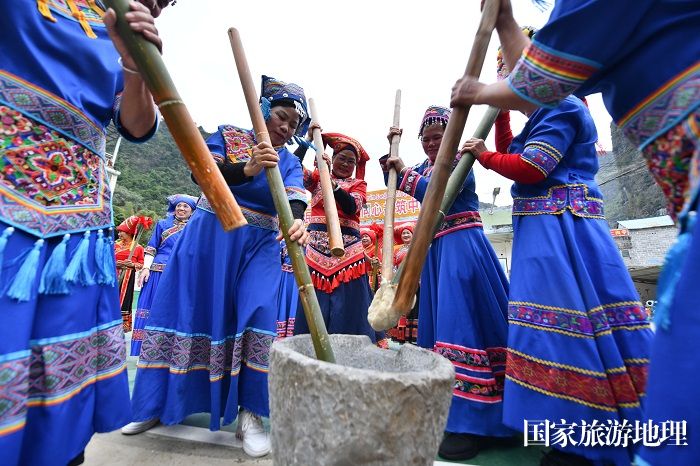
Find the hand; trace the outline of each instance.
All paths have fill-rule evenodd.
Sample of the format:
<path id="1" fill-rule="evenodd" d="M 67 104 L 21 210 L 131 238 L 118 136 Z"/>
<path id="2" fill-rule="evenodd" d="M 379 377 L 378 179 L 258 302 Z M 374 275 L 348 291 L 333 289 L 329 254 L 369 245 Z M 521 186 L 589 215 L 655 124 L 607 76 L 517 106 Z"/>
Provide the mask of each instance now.
<path id="1" fill-rule="evenodd" d="M 139 0 L 139 2 L 145 5 L 149 9 L 151 13 L 154 18 L 158 17 L 163 9 L 172 3 L 174 4 L 174 0 Z"/>
<path id="2" fill-rule="evenodd" d="M 482 153 L 488 151 L 482 139 L 475 138 L 471 138 L 465 142 L 460 150 L 460 154 L 464 154 L 470 151 L 478 160 Z"/>
<path id="3" fill-rule="evenodd" d="M 323 132 L 321 127 L 316 121 L 312 121 L 309 127 L 307 135 L 307 139 L 311 141 L 313 141 L 313 129 L 317 129 L 321 132 Z"/>
<path id="4" fill-rule="evenodd" d="M 278 165 L 279 160 L 279 156 L 273 147 L 268 142 L 261 142 L 261 143 L 253 147 L 251 157 L 247 162 L 243 170 L 245 175 L 249 177 L 257 176 L 264 168 L 272 168 Z"/>
<path id="5" fill-rule="evenodd" d="M 138 286 L 139 288 L 143 287 L 144 284 L 147 283 L 150 275 L 150 270 L 146 268 L 143 268 L 140 273 L 138 279 Z"/>
<path id="6" fill-rule="evenodd" d="M 294 222 L 288 232 L 290 240 L 295 241 L 302 247 L 304 247 L 308 244 L 309 238 L 309 234 L 302 220 L 298 219 L 295 219 Z M 277 241 L 281 241 L 283 239 L 283 235 L 280 233 L 277 237 Z"/>
<path id="7" fill-rule="evenodd" d="M 450 105 L 452 107 L 465 107 L 476 104 L 481 104 L 480 97 L 480 92 L 486 86 L 474 78 L 467 76 L 462 76 L 455 84 L 452 89 Z"/>
<path id="8" fill-rule="evenodd" d="M 147 40 L 155 45 L 162 54 L 162 43 L 154 23 L 154 17 L 146 6 L 141 3 L 134 1 L 129 1 L 130 11 L 125 14 L 125 18 L 129 24 L 131 30 L 142 34 Z M 137 70 L 136 64 L 127 49 L 125 44 L 117 32 L 116 27 L 117 18 L 114 10 L 110 8 L 105 13 L 103 20 L 110 38 L 122 59 L 122 65 L 126 68 Z"/>
<path id="9" fill-rule="evenodd" d="M 401 171 L 405 168 L 405 164 L 400 157 L 390 157 L 385 160 L 382 168 L 386 173 L 393 167 L 396 171 L 397 175 L 401 173 Z"/>
<path id="10" fill-rule="evenodd" d="M 389 131 L 387 138 L 390 144 L 391 144 L 392 140 L 395 135 L 400 137 L 402 134 L 402 129 L 398 128 L 392 126 Z"/>
<path id="11" fill-rule="evenodd" d="M 373 268 L 377 268 L 380 266 L 380 262 L 378 258 L 376 257 L 371 257 L 370 259 L 370 263 L 372 267 Z"/>

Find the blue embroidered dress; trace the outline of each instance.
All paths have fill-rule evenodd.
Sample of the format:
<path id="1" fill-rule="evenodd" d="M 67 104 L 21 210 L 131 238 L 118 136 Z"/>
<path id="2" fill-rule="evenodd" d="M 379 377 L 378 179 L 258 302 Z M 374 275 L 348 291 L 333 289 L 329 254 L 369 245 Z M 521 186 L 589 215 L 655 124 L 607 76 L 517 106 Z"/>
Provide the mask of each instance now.
<path id="1" fill-rule="evenodd" d="M 280 241 L 280 251 L 282 274 L 281 284 L 279 290 L 279 302 L 278 307 L 279 311 L 277 321 L 277 335 L 281 338 L 294 335 L 295 322 L 297 311 L 302 312 L 299 296 L 298 286 L 293 271 L 292 263 L 284 241 Z"/>
<path id="2" fill-rule="evenodd" d="M 580 96 L 602 91 L 607 109 L 629 139 L 641 149 L 651 172 L 667 197 L 670 215 L 678 217 L 683 239 L 662 272 L 658 292 L 659 303 L 663 303 L 656 312 L 670 317 L 672 325 L 661 325 L 656 334 L 649 378 L 648 403 L 645 411 L 649 419 L 686 420 L 689 425 L 700 426 L 700 409 L 687 409 L 696 405 L 696 388 L 700 383 L 700 361 L 694 356 L 696 348 L 691 342 L 700 338 L 700 320 L 696 317 L 700 299 L 700 291 L 695 284 L 700 273 L 700 263 L 689 259 L 700 254 L 700 238 L 695 236 L 700 170 L 700 41 L 694 40 L 700 21 L 700 7 L 695 0 L 628 0 L 611 2 L 602 0 L 557 0 L 549 20 L 519 61 L 509 79 L 510 86 L 519 95 L 540 105 L 553 106 L 572 92 Z M 688 430 L 688 447 L 670 445 L 645 449 L 640 456 L 655 466 L 696 464 L 700 454 L 700 428 Z M 667 385 L 681 374 L 685 382 L 669 396 Z M 676 276 L 665 284 L 669 275 Z"/>
<path id="3" fill-rule="evenodd" d="M 111 194 L 106 180 L 105 153 L 105 128 L 115 116 L 123 85 L 118 56 L 96 9 L 84 0 L 39 2 L 30 0 L 2 0 L 0 20 L 0 375 L 0 462 L 5 465 L 33 465 L 66 464 L 83 450 L 94 433 L 115 430 L 130 421 L 124 342 L 114 268 L 114 248 L 109 230 L 112 225 Z"/>
<path id="4" fill-rule="evenodd" d="M 597 133 L 589 112 L 578 98 L 568 96 L 556 109 L 537 109 L 530 117 L 522 132 L 513 139 L 509 152 L 517 154 L 547 176 L 543 181 L 533 184 L 515 183 L 512 188 L 514 237 L 509 308 L 508 354 L 504 402 L 504 423 L 521 431 L 525 420 L 545 419 L 554 422 L 630 422 L 641 421 L 641 405 L 645 392 L 651 332 L 646 313 L 604 219 L 602 195 L 594 180 L 598 167 L 596 148 Z M 566 446 L 565 450 L 595 460 L 630 465 L 632 449 L 585 446 Z"/>
<path id="5" fill-rule="evenodd" d="M 219 430 L 221 420 L 227 425 L 236 419 L 239 406 L 258 415 L 269 416 L 267 380 L 270 346 L 277 336 L 278 292 L 282 278 L 279 242 L 275 239 L 280 228 L 265 173 L 261 172 L 251 180 L 231 188 L 248 222 L 247 226 L 228 232 L 224 231 L 205 197 L 200 197 L 196 210 L 175 246 L 154 298 L 139 361 L 132 401 L 134 422 L 158 418 L 165 424 L 176 424 L 192 413 L 207 412 L 211 414 L 210 430 Z M 208 147 L 216 159 L 227 157 L 233 162 L 244 162 L 249 159 L 254 140 L 253 132 L 231 126 L 222 126 L 207 140 Z M 279 166 L 289 199 L 307 202 L 300 161 L 285 148 L 281 148 Z"/>
<path id="6" fill-rule="evenodd" d="M 137 304 L 136 316 L 134 321 L 131 345 L 131 356 L 136 356 L 140 354 L 142 342 L 144 337 L 144 330 L 149 314 L 155 292 L 164 271 L 173 248 L 187 224 L 187 220 L 183 221 L 177 220 L 173 214 L 158 222 L 154 231 L 144 252 L 154 257 L 148 280 L 142 287 Z"/>
<path id="7" fill-rule="evenodd" d="M 478 197 L 475 192 L 475 178 L 471 171 L 431 245 L 421 276 L 417 344 L 443 355 L 453 363 L 456 373 L 456 377 L 446 431 L 456 433 L 468 433 L 487 436 L 509 436 L 512 432 L 502 423 L 502 402 L 505 371 L 507 328 L 506 314 L 508 289 L 507 279 L 492 247 L 484 234 L 478 207 Z M 427 159 L 422 163 L 411 168 L 398 181 L 400 190 L 422 202 L 434 165 Z"/>

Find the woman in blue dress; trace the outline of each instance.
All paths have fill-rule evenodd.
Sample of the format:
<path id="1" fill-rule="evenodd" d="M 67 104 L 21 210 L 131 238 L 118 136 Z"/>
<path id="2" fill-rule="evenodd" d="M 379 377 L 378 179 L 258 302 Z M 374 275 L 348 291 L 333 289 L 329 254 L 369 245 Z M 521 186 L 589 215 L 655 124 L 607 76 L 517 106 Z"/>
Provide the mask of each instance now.
<path id="1" fill-rule="evenodd" d="M 280 254 L 282 273 L 281 284 L 279 290 L 279 302 L 278 306 L 279 310 L 277 321 L 277 337 L 282 338 L 294 335 L 296 316 L 298 310 L 300 306 L 299 289 L 293 271 L 291 260 L 285 243 L 281 240 L 280 245 Z"/>
<path id="2" fill-rule="evenodd" d="M 296 221 L 289 233 L 292 240 L 304 245 L 309 237 L 302 221 L 306 203 L 302 169 L 298 159 L 285 148 L 285 143 L 295 134 L 304 134 L 308 123 L 305 97 L 300 87 L 263 76 L 261 104 L 272 144 L 256 142 L 253 131 L 224 124 L 206 141 L 249 224 L 230 232 L 224 231 L 205 197 L 200 197 L 196 210 L 172 252 L 166 273 L 160 282 L 153 301 L 140 356 L 132 400 L 133 423 L 121 430 L 126 434 L 135 434 L 150 428 L 159 420 L 165 424 L 176 424 L 192 413 L 207 412 L 211 414 L 210 429 L 215 430 L 238 419 L 237 436 L 242 439 L 245 452 L 251 456 L 262 456 L 269 452 L 269 434 L 264 430 L 260 417 L 269 415 L 267 379 L 270 346 L 277 335 L 278 293 L 282 276 L 278 233 L 279 225 L 271 194 L 263 168 L 278 165 Z"/>
<path id="3" fill-rule="evenodd" d="M 444 438 L 438 453 L 446 459 L 463 460 L 476 456 L 485 443 L 485 437 L 506 437 L 513 434 L 502 422 L 502 403 L 506 353 L 508 282 L 492 247 L 484 234 L 478 206 L 474 174 L 470 172 L 457 198 L 432 242 L 421 276 L 417 344 L 443 355 L 453 363 L 456 373 L 456 380 Z M 418 133 L 428 159 L 413 167 L 408 167 L 399 159 L 380 159 L 384 170 L 394 166 L 398 174 L 398 189 L 421 201 L 424 197 L 447 121 L 451 112 L 446 107 L 432 106 L 426 110 Z M 392 128 L 389 138 L 399 130 Z"/>
<path id="4" fill-rule="evenodd" d="M 600 0 L 557 0 L 548 22 L 531 43 L 521 37 L 513 48 L 513 70 L 507 81 L 486 85 L 465 76 L 454 85 L 452 105 L 486 104 L 529 112 L 539 107 L 554 107 L 571 93 L 582 96 L 600 92 L 612 118 L 630 140 L 638 146 L 651 173 L 668 199 L 669 214 L 677 220 L 680 228 L 679 240 L 671 249 L 660 277 L 655 315 L 658 324 L 653 343 L 645 412 L 646 420 L 687 422 L 686 446 L 673 442 L 642 448 L 637 463 L 655 465 L 696 465 L 700 456 L 700 411 L 697 407 L 697 388 L 700 383 L 700 360 L 695 356 L 700 330 L 700 288 L 696 285 L 700 271 L 700 222 L 696 221 L 700 182 L 700 41 L 691 39 L 700 23 L 700 9 L 696 1 L 629 0 L 612 2 Z M 509 0 L 502 0 L 498 22 L 501 28 L 518 29 Z"/>
<path id="5" fill-rule="evenodd" d="M 105 12 L 92 1 L 3 2 L 0 29 L 0 370 L 0 463 L 7 465 L 80 464 L 83 450 L 94 433 L 115 430 L 129 421 L 126 356 L 117 291 L 112 233 L 111 193 L 107 181 L 105 151 L 107 125 L 113 120 L 123 137 L 138 142 L 149 138 L 156 129 L 156 111 L 134 62 L 114 33 L 115 12 Z M 127 20 L 150 40 L 161 46 L 150 10 L 145 5 L 133 3 Z M 165 2 L 145 1 L 157 16 Z"/>
<path id="6" fill-rule="evenodd" d="M 184 229 L 196 206 L 196 198 L 188 195 L 179 194 L 168 197 L 168 212 L 166 217 L 158 222 L 147 246 L 144 250 L 144 264 L 138 278 L 138 286 L 142 288 L 138 300 L 131 341 L 130 356 L 139 356 L 144 335 L 144 328 L 148 318 L 152 302 L 160 279 L 164 271 L 173 247 Z"/>
<path id="7" fill-rule="evenodd" d="M 546 419 L 554 422 L 605 423 L 641 421 L 650 345 L 652 334 L 645 310 L 609 231 L 603 212 L 602 194 L 594 179 L 598 169 L 596 145 L 597 131 L 585 103 L 576 97 L 567 97 L 554 109 L 539 108 L 531 114 L 522 132 L 513 139 L 506 112 L 501 114 L 496 128 L 497 152 L 488 152 L 482 140 L 470 139 L 461 150 L 473 152 L 482 165 L 516 181 L 512 188 L 514 237 L 509 302 L 509 326 L 504 403 L 504 423 L 520 431 L 526 420 Z M 614 464 L 630 465 L 634 454 L 633 447 L 554 444 L 554 449 L 541 460 L 542 465 Z M 507 63 L 510 30 L 499 30 Z M 502 66 L 499 75 L 508 75 Z"/>

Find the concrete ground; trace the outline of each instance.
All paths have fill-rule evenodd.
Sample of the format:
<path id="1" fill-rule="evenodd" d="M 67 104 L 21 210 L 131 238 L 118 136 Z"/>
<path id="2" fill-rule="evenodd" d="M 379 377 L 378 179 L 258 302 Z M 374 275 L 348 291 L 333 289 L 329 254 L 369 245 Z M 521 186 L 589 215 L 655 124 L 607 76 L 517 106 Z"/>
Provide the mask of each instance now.
<path id="1" fill-rule="evenodd" d="M 125 436 L 118 432 L 95 435 L 87 447 L 85 454 L 85 466 L 136 466 L 158 465 L 179 466 L 230 465 L 234 464 L 249 465 L 272 466 L 272 461 L 270 457 L 255 459 L 249 457 L 239 448 L 230 447 L 210 442 L 206 443 L 179 438 L 166 436 L 159 433 L 152 432 L 131 436 Z"/>
<path id="2" fill-rule="evenodd" d="M 273 465 L 270 455 L 256 459 L 248 457 L 243 451 L 240 442 L 235 437 L 235 424 L 224 426 L 217 432 L 208 431 L 209 416 L 205 414 L 196 414 L 185 419 L 182 424 L 174 426 L 158 426 L 144 433 L 137 435 L 125 436 L 118 431 L 94 436 L 86 449 L 84 465 L 89 466 L 136 466 L 165 465 L 172 466 L 229 465 L 233 464 L 246 465 Z M 460 463 L 475 466 L 537 466 L 542 453 L 542 447 L 524 448 L 521 439 L 516 438 L 499 442 L 473 459 Z M 130 385 L 133 389 L 137 358 L 129 357 L 127 364 Z M 434 466 L 448 466 L 455 463 L 436 461 Z"/>

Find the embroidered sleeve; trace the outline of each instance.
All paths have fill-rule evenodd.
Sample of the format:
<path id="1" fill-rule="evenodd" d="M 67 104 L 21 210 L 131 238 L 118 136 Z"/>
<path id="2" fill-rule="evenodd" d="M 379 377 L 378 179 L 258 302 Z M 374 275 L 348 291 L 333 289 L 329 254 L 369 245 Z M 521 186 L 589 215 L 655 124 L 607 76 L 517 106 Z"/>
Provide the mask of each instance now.
<path id="1" fill-rule="evenodd" d="M 411 168 L 405 170 L 403 177 L 399 177 L 399 183 L 398 190 L 404 192 L 422 203 L 429 181 L 429 180 L 422 176 Z"/>
<path id="2" fill-rule="evenodd" d="M 641 17 L 648 12 L 653 0 L 626 1 L 584 0 L 557 0 L 548 22 L 537 34 L 529 47 L 525 50 L 508 79 L 511 89 L 524 99 L 537 105 L 552 108 L 567 96 L 572 94 L 588 79 L 617 57 L 634 33 Z"/>
<path id="3" fill-rule="evenodd" d="M 306 190 L 304 186 L 304 173 L 300 162 L 297 157 L 285 150 L 286 153 L 280 153 L 280 160 L 289 160 L 290 163 L 286 163 L 286 169 L 282 172 L 285 189 L 289 201 L 296 200 L 308 204 Z"/>
<path id="4" fill-rule="evenodd" d="M 534 123 L 525 143 L 521 159 L 538 170 L 546 177 L 555 169 L 574 141 L 578 130 L 582 125 L 582 118 L 584 114 L 581 107 L 571 101 L 574 97 L 561 103 L 557 108 L 550 110 L 541 110 Z"/>
<path id="5" fill-rule="evenodd" d="M 158 221 L 154 230 L 144 251 L 146 255 L 147 254 L 155 256 L 157 252 L 157 250 L 160 246 L 163 229 L 162 221 Z"/>
<path id="6" fill-rule="evenodd" d="M 208 137 L 206 142 L 210 152 L 217 163 L 217 164 L 224 163 L 224 154 L 226 154 L 225 142 L 222 134 L 220 130 Z"/>

